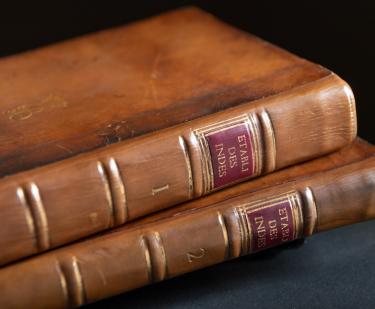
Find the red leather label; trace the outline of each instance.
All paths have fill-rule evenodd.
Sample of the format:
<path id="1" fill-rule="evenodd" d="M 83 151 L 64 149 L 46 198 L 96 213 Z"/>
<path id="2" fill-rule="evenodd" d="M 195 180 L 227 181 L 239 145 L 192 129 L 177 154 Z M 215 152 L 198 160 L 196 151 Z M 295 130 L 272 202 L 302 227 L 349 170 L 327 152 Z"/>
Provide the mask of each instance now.
<path id="1" fill-rule="evenodd" d="M 296 238 L 295 233 L 295 221 L 293 215 L 293 206 L 288 198 L 277 202 L 273 202 L 269 205 L 265 205 L 259 208 L 249 209 L 246 214 L 251 228 L 251 251 L 254 252 L 277 246 L 286 242 L 294 240 Z"/>
<path id="2" fill-rule="evenodd" d="M 212 165 L 214 182 L 214 188 L 222 187 L 230 183 L 238 181 L 244 178 L 250 177 L 254 175 L 254 146 L 252 143 L 252 137 L 247 125 L 242 123 L 237 125 L 206 135 L 207 142 L 208 142 Z"/>

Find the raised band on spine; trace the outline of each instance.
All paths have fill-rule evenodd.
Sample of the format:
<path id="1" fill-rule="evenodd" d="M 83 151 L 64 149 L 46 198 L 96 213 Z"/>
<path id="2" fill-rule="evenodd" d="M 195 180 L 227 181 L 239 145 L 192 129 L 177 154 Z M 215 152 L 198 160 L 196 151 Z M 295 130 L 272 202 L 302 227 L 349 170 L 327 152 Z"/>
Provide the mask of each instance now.
<path id="1" fill-rule="evenodd" d="M 27 219 L 30 231 L 33 231 L 36 239 L 36 247 L 39 252 L 47 250 L 50 248 L 48 225 L 47 217 L 41 196 L 37 185 L 33 182 L 26 184 L 23 188 L 19 187 L 17 191 L 18 198 L 22 201 L 20 202 L 30 211 L 26 211 Z"/>
<path id="2" fill-rule="evenodd" d="M 188 198 L 190 199 L 192 198 L 194 189 L 193 176 L 191 164 L 191 158 L 190 160 L 189 150 L 186 143 L 185 139 L 181 136 L 179 136 L 179 142 L 184 155 L 186 165 L 186 169 L 188 174 Z"/>
<path id="3" fill-rule="evenodd" d="M 114 158 L 110 157 L 98 163 L 98 170 L 103 180 L 106 192 L 109 208 L 113 218 L 111 226 L 116 226 L 122 224 L 126 222 L 128 218 L 128 212 L 127 207 L 126 194 L 124 185 L 121 174 L 116 161 Z"/>
<path id="4" fill-rule="evenodd" d="M 304 228 L 304 236 L 308 236 L 312 235 L 315 230 L 317 221 L 317 209 L 315 200 L 313 192 L 311 188 L 310 187 L 306 187 L 302 192 L 302 194 L 304 202 L 303 212 L 305 221 Z"/>
<path id="5" fill-rule="evenodd" d="M 274 131 L 270 116 L 268 112 L 263 108 L 258 114 L 262 129 L 263 133 L 263 155 L 264 153 L 263 161 L 265 161 L 264 165 L 263 173 L 269 173 L 275 170 L 276 166 L 276 143 Z"/>
<path id="6" fill-rule="evenodd" d="M 80 268 L 77 258 L 73 255 L 71 264 L 73 275 L 73 280 L 76 288 L 75 289 L 75 295 L 74 293 L 75 299 L 75 303 L 79 306 L 83 305 L 86 301 L 86 295 L 84 285 L 84 283 Z"/>
<path id="7" fill-rule="evenodd" d="M 86 294 L 83 277 L 80 268 L 78 260 L 74 255 L 70 258 L 56 261 L 57 267 L 57 271 L 59 276 L 62 289 L 67 301 L 69 307 L 73 307 L 73 308 L 84 305 L 87 301 L 86 298 Z"/>
<path id="8" fill-rule="evenodd" d="M 144 251 L 144 255 L 147 269 L 147 272 L 149 283 L 153 283 L 154 282 L 153 271 L 153 267 L 151 258 L 150 247 L 148 240 L 146 236 L 142 236 L 141 239 L 141 245 Z"/>
<path id="9" fill-rule="evenodd" d="M 229 258 L 230 252 L 230 247 L 228 233 L 227 225 L 226 224 L 225 219 L 221 213 L 219 212 L 217 212 L 217 216 L 219 224 L 222 230 L 222 231 L 224 242 L 225 247 L 224 260 L 226 260 Z"/>
<path id="10" fill-rule="evenodd" d="M 37 234 L 36 229 L 37 231 L 36 223 L 33 217 L 32 210 L 31 212 L 31 207 L 28 202 L 26 198 L 26 196 L 24 188 L 20 187 L 18 187 L 16 191 L 17 196 L 23 206 L 25 211 L 25 215 L 26 223 L 27 223 L 30 234 L 34 236 L 34 247 L 37 253 L 39 251 L 39 247 L 38 240 L 39 236 Z"/>

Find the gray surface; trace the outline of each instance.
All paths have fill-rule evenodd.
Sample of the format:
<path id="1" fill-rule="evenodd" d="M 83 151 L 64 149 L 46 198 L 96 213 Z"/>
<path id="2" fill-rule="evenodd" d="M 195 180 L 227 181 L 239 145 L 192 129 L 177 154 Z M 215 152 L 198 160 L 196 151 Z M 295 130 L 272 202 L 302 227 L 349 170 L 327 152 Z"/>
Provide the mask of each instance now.
<path id="1" fill-rule="evenodd" d="M 375 308 L 375 221 L 358 224 L 315 235 L 305 241 L 302 246 L 294 248 L 285 248 L 262 253 L 255 256 L 249 256 L 228 262 L 147 287 L 100 302 L 86 307 L 91 309 L 108 308 L 261 308 L 274 308 Z"/>

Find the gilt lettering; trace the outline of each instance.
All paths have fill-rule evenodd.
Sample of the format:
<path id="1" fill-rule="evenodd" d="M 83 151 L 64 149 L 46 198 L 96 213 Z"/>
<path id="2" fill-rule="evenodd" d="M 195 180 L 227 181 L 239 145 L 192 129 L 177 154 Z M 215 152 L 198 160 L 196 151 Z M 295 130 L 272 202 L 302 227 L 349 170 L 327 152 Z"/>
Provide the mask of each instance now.
<path id="1" fill-rule="evenodd" d="M 45 98 L 37 104 L 31 105 L 19 105 L 12 109 L 5 111 L 4 113 L 8 118 L 10 120 L 26 120 L 30 118 L 34 115 L 49 110 L 57 108 L 64 108 L 68 106 L 68 103 L 62 98 L 58 96 L 51 94 Z"/>
<path id="2" fill-rule="evenodd" d="M 196 252 L 188 252 L 186 255 L 189 263 L 191 263 L 195 260 L 201 259 L 205 256 L 206 252 L 207 251 L 203 248 L 199 248 Z"/>
<path id="3" fill-rule="evenodd" d="M 241 164 L 241 172 L 244 172 L 248 171 L 249 167 L 249 158 L 247 148 L 246 136 L 244 135 L 239 135 L 238 138 L 240 154 Z"/>
<path id="4" fill-rule="evenodd" d="M 256 225 L 257 241 L 258 242 L 257 244 L 258 248 L 264 248 L 266 245 L 266 228 L 265 228 L 263 216 L 258 216 L 254 218 L 254 220 Z"/>
<path id="5" fill-rule="evenodd" d="M 285 242 L 289 240 L 290 233 L 289 226 L 289 218 L 286 207 L 279 209 L 279 212 L 281 224 L 281 229 L 282 239 L 281 237 L 282 242 Z"/>
<path id="6" fill-rule="evenodd" d="M 224 153 L 224 147 L 222 143 L 220 144 L 215 145 L 216 152 L 218 164 L 219 164 L 218 167 L 219 176 L 220 178 L 225 176 L 226 174 L 226 159 Z"/>
<path id="7" fill-rule="evenodd" d="M 161 186 L 163 187 L 153 188 L 151 194 L 154 196 L 162 192 L 163 191 L 168 190 L 169 188 L 169 184 L 165 184 L 167 185 Z"/>
<path id="8" fill-rule="evenodd" d="M 227 175 L 228 169 L 232 169 L 238 167 L 240 161 L 241 172 L 243 173 L 249 171 L 249 163 L 248 146 L 247 142 L 246 135 L 241 135 L 237 137 L 238 146 L 233 146 L 226 149 L 223 143 L 215 144 L 215 151 L 216 157 L 218 164 L 218 176 L 221 178 Z"/>

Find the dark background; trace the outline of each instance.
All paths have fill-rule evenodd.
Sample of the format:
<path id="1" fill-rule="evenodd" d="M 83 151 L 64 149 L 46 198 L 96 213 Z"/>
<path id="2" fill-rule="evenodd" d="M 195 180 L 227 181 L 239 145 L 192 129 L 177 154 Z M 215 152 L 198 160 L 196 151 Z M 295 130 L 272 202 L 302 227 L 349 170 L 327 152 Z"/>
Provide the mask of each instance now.
<path id="1" fill-rule="evenodd" d="M 127 23 L 185 5 L 194 4 L 210 12 L 231 24 L 257 35 L 298 55 L 321 64 L 337 73 L 351 85 L 357 100 L 357 107 L 360 136 L 375 144 L 375 83 L 374 73 L 375 39 L 375 1 L 367 1 L 215 1 L 75 1 L 0 1 L 0 56 L 5 56 L 98 30 Z M 290 249 L 286 248 L 240 259 L 190 274 L 91 305 L 88 308 L 201 308 L 277 308 L 375 308 L 375 224 L 369 222 L 314 236 L 299 248 Z"/>

